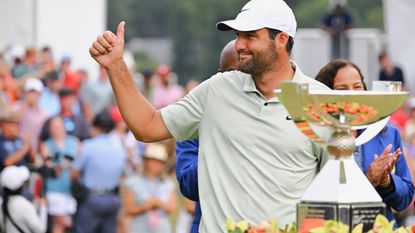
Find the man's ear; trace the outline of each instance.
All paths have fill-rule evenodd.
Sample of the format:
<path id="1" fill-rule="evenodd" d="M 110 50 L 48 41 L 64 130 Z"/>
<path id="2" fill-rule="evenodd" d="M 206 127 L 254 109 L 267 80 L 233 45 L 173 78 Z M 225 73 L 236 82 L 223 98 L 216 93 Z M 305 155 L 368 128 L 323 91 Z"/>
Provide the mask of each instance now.
<path id="1" fill-rule="evenodd" d="M 286 50 L 286 47 L 289 39 L 289 35 L 284 32 L 281 32 L 277 34 L 274 40 L 274 42 L 276 47 L 279 51 L 284 50 Z"/>

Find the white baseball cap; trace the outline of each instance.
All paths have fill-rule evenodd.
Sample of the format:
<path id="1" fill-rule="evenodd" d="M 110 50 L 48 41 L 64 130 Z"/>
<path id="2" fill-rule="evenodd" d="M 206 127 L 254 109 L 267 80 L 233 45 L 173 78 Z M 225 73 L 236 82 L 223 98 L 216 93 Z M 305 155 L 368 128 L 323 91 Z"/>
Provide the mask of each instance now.
<path id="1" fill-rule="evenodd" d="M 296 32 L 297 27 L 297 23 L 294 15 L 290 7 L 282 0 L 252 0 L 245 4 L 240 12 L 234 20 L 220 21 L 216 26 L 218 30 L 223 31 L 231 30 L 233 29 L 239 31 L 253 31 L 258 30 L 264 28 L 275 29 L 287 33 L 289 36 L 294 37 Z"/>
<path id="2" fill-rule="evenodd" d="M 35 78 L 28 78 L 25 83 L 24 88 L 23 88 L 25 92 L 34 91 L 41 93 L 43 89 L 43 85 L 41 81 L 39 79 Z"/>
<path id="3" fill-rule="evenodd" d="M 151 144 L 147 144 L 144 153 L 143 158 L 153 159 L 158 160 L 164 162 L 166 162 L 168 158 L 168 154 L 167 150 L 166 145 L 165 145 L 161 143 L 149 143 Z"/>
<path id="4" fill-rule="evenodd" d="M 29 179 L 30 173 L 27 167 L 25 166 L 17 166 L 11 165 L 13 166 L 9 166 L 5 167 L 1 173 L 0 182 L 2 187 L 8 188 L 10 190 L 14 191 L 18 189 L 23 186 L 24 183 Z"/>

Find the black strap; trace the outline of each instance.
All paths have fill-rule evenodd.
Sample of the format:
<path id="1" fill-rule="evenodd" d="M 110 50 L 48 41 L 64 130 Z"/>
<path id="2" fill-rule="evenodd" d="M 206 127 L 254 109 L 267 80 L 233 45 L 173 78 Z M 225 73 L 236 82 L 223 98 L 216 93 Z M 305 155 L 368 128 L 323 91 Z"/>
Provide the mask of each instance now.
<path id="1" fill-rule="evenodd" d="M 9 211 L 8 210 L 6 214 L 5 212 L 6 215 L 4 219 L 4 229 L 6 229 L 6 219 L 8 218 L 16 229 L 17 229 L 19 233 L 24 233 L 24 232 L 15 222 L 10 215 Z M 7 205 L 6 208 L 8 208 Z"/>

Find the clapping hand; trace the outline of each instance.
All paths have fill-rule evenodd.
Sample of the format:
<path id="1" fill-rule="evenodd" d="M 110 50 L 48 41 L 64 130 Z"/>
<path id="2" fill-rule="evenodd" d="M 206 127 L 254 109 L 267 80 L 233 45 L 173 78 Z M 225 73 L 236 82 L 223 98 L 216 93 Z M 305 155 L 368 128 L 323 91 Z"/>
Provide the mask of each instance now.
<path id="1" fill-rule="evenodd" d="M 390 178 L 390 174 L 394 167 L 397 160 L 402 153 L 399 147 L 395 152 L 391 153 L 392 146 L 390 143 L 384 150 L 380 156 L 375 154 L 374 157 L 375 157 L 368 170 L 366 174 L 367 177 L 370 182 L 375 188 L 379 186 L 382 187 L 386 187 L 391 182 Z"/>

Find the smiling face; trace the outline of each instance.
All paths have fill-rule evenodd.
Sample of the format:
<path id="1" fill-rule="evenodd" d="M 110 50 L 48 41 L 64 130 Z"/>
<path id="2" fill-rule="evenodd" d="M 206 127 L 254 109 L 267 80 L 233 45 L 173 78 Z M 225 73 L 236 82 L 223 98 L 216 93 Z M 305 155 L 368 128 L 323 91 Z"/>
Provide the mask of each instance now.
<path id="1" fill-rule="evenodd" d="M 348 65 L 338 70 L 334 78 L 333 87 L 334 90 L 365 90 L 363 82 L 359 72 L 352 66 Z"/>
<path id="2" fill-rule="evenodd" d="M 335 59 L 330 62 L 321 69 L 315 78 L 318 81 L 324 84 L 331 89 L 338 90 L 367 90 L 366 86 L 364 82 L 364 78 L 358 66 L 347 60 L 341 59 Z"/>
<path id="3" fill-rule="evenodd" d="M 153 176 L 159 176 L 163 173 L 165 166 L 165 162 L 155 159 L 148 158 L 144 158 L 144 168 L 148 175 Z"/>
<path id="4" fill-rule="evenodd" d="M 279 57 L 273 40 L 270 39 L 268 29 L 261 29 L 256 31 L 242 32 L 236 32 L 237 38 L 235 44 L 236 49 L 238 54 L 238 70 L 243 72 L 248 73 L 254 76 L 259 75 L 265 72 L 273 69 Z"/>

